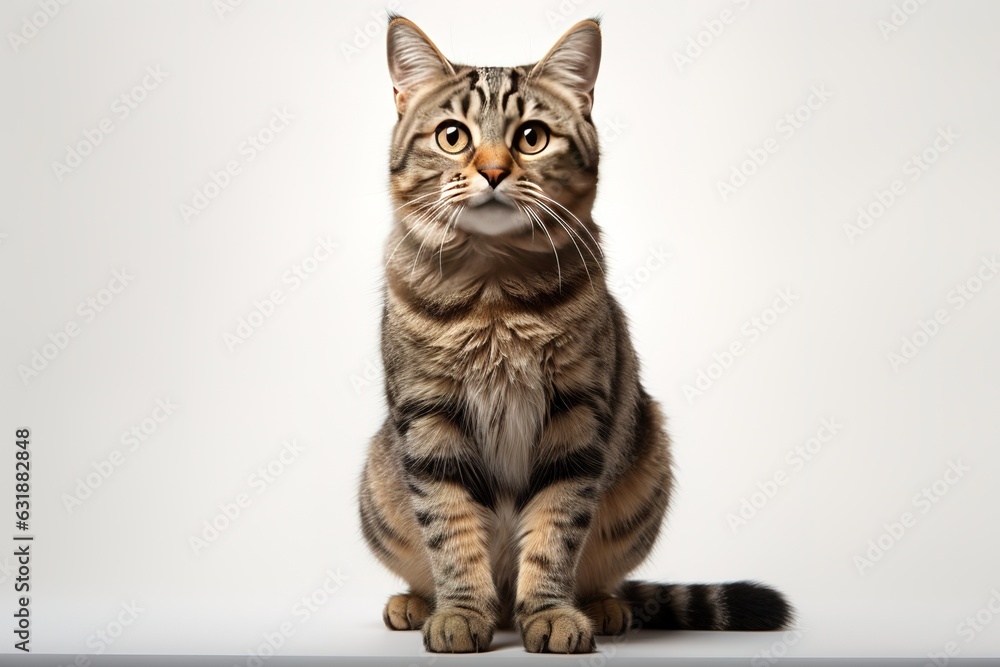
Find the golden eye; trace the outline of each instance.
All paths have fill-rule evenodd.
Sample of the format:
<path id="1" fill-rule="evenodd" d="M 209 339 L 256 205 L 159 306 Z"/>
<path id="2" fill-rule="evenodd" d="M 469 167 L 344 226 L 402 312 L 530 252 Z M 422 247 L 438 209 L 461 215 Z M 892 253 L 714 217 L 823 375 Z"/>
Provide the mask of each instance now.
<path id="1" fill-rule="evenodd" d="M 447 153 L 452 154 L 460 153 L 468 147 L 470 143 L 470 135 L 468 129 L 462 124 L 455 121 L 446 121 L 439 126 L 436 133 L 437 142 L 440 148 Z"/>
<path id="2" fill-rule="evenodd" d="M 547 147 L 550 137 L 550 132 L 546 125 L 538 121 L 531 121 L 521 126 L 517 131 L 515 135 L 515 148 L 521 153 L 525 155 L 531 155 L 538 154 Z"/>

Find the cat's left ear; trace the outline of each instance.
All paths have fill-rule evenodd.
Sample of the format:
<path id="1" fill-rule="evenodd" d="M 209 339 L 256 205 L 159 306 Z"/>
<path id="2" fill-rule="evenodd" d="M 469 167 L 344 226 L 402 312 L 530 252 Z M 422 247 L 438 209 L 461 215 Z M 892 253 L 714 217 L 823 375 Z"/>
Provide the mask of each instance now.
<path id="1" fill-rule="evenodd" d="M 572 89 L 580 99 L 582 111 L 587 116 L 593 107 L 594 90 L 600 64 L 602 43 L 600 27 L 597 19 L 581 21 L 567 31 L 545 57 L 534 66 L 531 76 L 540 76 L 554 80 Z"/>
<path id="2" fill-rule="evenodd" d="M 394 90 L 396 106 L 399 113 L 403 114 L 408 100 L 418 90 L 429 82 L 444 76 L 451 76 L 455 74 L 454 68 L 422 30 L 416 24 L 402 17 L 393 17 L 388 27 L 387 36 L 387 48 L 388 64 Z"/>

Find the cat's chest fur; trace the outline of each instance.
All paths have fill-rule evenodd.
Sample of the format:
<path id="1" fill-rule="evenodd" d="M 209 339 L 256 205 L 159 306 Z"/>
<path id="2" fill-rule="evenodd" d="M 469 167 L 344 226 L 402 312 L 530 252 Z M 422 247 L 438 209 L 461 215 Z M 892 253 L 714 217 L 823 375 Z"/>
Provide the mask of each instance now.
<path id="1" fill-rule="evenodd" d="M 522 489 L 528 482 L 545 418 L 554 375 L 553 354 L 564 334 L 535 316 L 518 314 L 502 317 L 490 317 L 467 322 L 456 340 L 454 372 L 459 383 L 468 420 L 484 463 L 493 475 L 512 489 Z"/>

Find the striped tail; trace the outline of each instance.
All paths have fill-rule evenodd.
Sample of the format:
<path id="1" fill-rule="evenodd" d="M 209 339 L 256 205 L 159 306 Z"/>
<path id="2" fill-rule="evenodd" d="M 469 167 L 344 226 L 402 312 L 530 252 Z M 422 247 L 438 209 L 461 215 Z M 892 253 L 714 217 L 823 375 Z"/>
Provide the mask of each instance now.
<path id="1" fill-rule="evenodd" d="M 768 631 L 785 629 L 795 617 L 792 608 L 781 593 L 760 583 L 745 581 L 716 584 L 666 584 L 626 581 L 622 590 L 622 598 L 632 604 L 633 627 L 656 629 L 756 631 Z"/>

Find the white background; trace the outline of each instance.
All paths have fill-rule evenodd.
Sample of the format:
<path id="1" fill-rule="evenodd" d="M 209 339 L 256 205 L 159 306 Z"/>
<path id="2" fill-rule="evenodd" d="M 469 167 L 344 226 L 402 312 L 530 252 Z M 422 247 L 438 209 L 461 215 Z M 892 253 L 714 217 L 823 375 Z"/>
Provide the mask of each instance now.
<path id="1" fill-rule="evenodd" d="M 10 42 L 40 10 L 36 2 L 17 0 L 0 11 L 0 322 L 0 412 L 2 533 L 12 532 L 14 430 L 32 428 L 33 650 L 245 654 L 288 620 L 296 630 L 279 650 L 284 654 L 388 653 L 421 656 L 419 635 L 385 631 L 380 616 L 385 597 L 401 588 L 365 551 L 356 517 L 355 488 L 367 441 L 383 417 L 377 342 L 382 246 L 389 227 L 386 158 L 394 112 L 378 2 L 249 1 L 222 15 L 210 1 L 71 2 L 23 44 Z M 677 582 L 756 578 L 785 589 L 799 610 L 800 635 L 652 634 L 615 647 L 619 654 L 754 656 L 774 644 L 797 656 L 924 656 L 953 640 L 963 656 L 1000 655 L 1000 621 L 970 633 L 962 623 L 1000 590 L 997 504 L 1000 278 L 989 281 L 959 310 L 953 291 L 1000 251 L 996 197 L 1000 5 L 986 1 L 926 2 L 893 33 L 879 28 L 894 12 L 893 2 L 552 2 L 456 3 L 400 0 L 397 10 L 418 22 L 453 60 L 486 65 L 532 63 L 574 22 L 603 11 L 605 46 L 594 116 L 605 137 L 596 218 L 605 230 L 610 279 L 629 313 L 647 384 L 669 413 L 679 487 L 666 532 L 641 576 Z M 220 536 L 196 554 L 189 540 L 242 492 L 252 501 Z M 275 288 L 286 298 L 248 340 L 231 350 L 224 339 Z M 897 178 L 906 189 L 853 243 L 844 229 Z M 724 201 L 717 186 L 771 137 L 780 148 Z M 232 159 L 242 168 L 203 211 L 186 222 L 180 211 Z M 61 181 L 53 167 L 107 117 L 115 128 Z M 170 399 L 178 409 L 133 452 L 120 437 L 152 414 L 158 399 Z M 327 235 L 338 249 L 296 290 L 282 280 Z M 90 322 L 77 309 L 123 268 L 135 278 Z M 288 438 L 304 449 L 259 495 L 248 477 L 278 455 Z M 726 517 L 781 471 L 786 480 L 746 524 L 733 529 Z M 888 357 L 942 308 L 948 321 L 896 370 Z M 71 321 L 81 330 L 35 377 L 18 371 Z M 844 427 L 799 469 L 785 455 L 815 434 L 825 418 Z M 916 520 L 870 568 L 855 561 L 906 511 Z M 64 499 L 117 449 L 124 461 L 70 512 Z M 781 289 L 797 301 L 753 342 L 741 329 L 772 303 Z M 250 162 L 240 144 L 267 126 L 276 108 L 295 118 Z M 904 165 L 949 127 L 958 137 L 915 181 Z M 912 498 L 945 474 L 951 460 L 969 468 L 926 513 Z M 324 585 L 327 569 L 346 577 L 338 591 L 305 620 L 292 606 Z M 144 611 L 111 645 L 93 639 L 132 600 Z M 116 100 L 141 84 L 148 66 L 167 75 L 123 118 Z M 0 557 L 3 619 L 13 612 L 12 557 Z M 746 351 L 721 373 L 709 365 L 736 340 Z M 683 394 L 701 370 L 719 378 L 691 401 Z M 790 137 L 775 124 L 797 109 L 805 119 Z M 817 110 L 800 109 L 815 86 L 832 94 Z M 713 38 L 704 26 L 727 8 L 732 22 Z M 698 35 L 706 46 L 682 67 L 675 59 Z M 512 634 L 496 642 L 505 655 L 521 651 Z"/>

